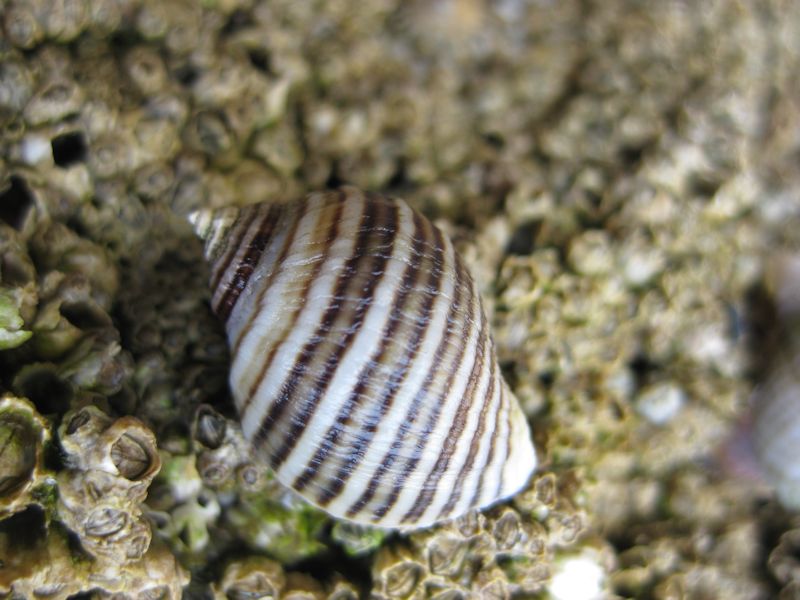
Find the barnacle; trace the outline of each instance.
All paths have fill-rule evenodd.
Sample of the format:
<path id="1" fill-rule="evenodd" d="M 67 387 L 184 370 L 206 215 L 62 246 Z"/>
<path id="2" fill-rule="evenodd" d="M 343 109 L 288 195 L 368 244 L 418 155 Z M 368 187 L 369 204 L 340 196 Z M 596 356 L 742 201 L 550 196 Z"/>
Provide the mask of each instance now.
<path id="1" fill-rule="evenodd" d="M 0 397 L 0 520 L 25 509 L 39 498 L 43 498 L 42 494 L 48 486 L 52 487 L 52 476 L 46 469 L 44 463 L 45 444 L 49 442 L 51 434 L 49 425 L 28 400 L 6 394 Z"/>
<path id="2" fill-rule="evenodd" d="M 409 546 L 398 552 L 396 548 L 383 548 L 379 550 L 373 570 L 374 589 L 387 598 L 421 598 L 440 594 L 444 597 L 506 597 L 513 594 L 532 594 L 542 592 L 551 576 L 550 566 L 562 546 L 570 547 L 572 541 L 564 540 L 564 522 L 583 529 L 584 516 L 570 507 L 570 499 L 553 489 L 554 474 L 541 474 L 535 479 L 533 487 L 514 498 L 515 507 L 497 508 L 484 513 L 470 513 L 436 530 L 414 534 L 408 540 Z"/>
<path id="3" fill-rule="evenodd" d="M 39 299 L 38 289 L 35 282 L 36 271 L 23 240 L 17 231 L 3 223 L 0 226 L 0 275 L 2 282 L 0 289 L 2 296 L 3 318 L 3 328 L 8 339 L 3 343 L 15 346 L 21 344 L 29 337 L 23 328 L 33 321 Z"/>
<path id="4" fill-rule="evenodd" d="M 24 321 L 20 314 L 20 307 L 22 300 L 22 295 L 13 293 L 13 291 L 0 290 L 0 350 L 4 350 L 16 347 L 27 341 L 32 335 L 32 331 L 23 329 Z"/>
<path id="5" fill-rule="evenodd" d="M 208 405 L 201 405 L 197 411 L 194 427 L 194 439 L 200 448 L 197 452 L 197 470 L 206 485 L 213 488 L 230 487 L 242 476 L 251 479 L 245 487 L 255 491 L 261 478 L 256 467 L 249 476 L 245 472 L 252 464 L 251 450 L 241 434 L 240 429 L 232 424 Z"/>
<path id="6" fill-rule="evenodd" d="M 89 292 L 91 296 L 103 309 L 108 310 L 119 287 L 119 277 L 117 268 L 104 248 L 83 238 L 61 223 L 51 222 L 39 228 L 30 243 L 31 253 L 39 270 L 45 272 L 49 271 L 84 277 L 90 286 Z"/>
<path id="7" fill-rule="evenodd" d="M 285 575 L 279 563 L 267 559 L 253 557 L 229 564 L 226 568 L 222 578 L 219 583 L 214 585 L 216 594 L 221 598 L 236 600 L 255 597 L 276 599 L 281 597 L 286 581 Z"/>
<path id="8" fill-rule="evenodd" d="M 52 596 L 64 599 L 75 594 L 92 592 L 108 596 L 148 598 L 154 597 L 177 600 L 181 597 L 182 589 L 188 580 L 188 576 L 162 544 L 154 542 L 147 552 L 138 560 L 121 564 L 92 561 L 72 546 L 65 530 L 54 527 L 32 534 L 31 523 L 12 524 L 9 530 L 0 533 L 0 555 L 3 559 L 3 568 L 0 572 L 0 592 L 23 597 Z M 16 530 L 13 526 L 29 528 Z M 19 537 L 25 539 L 24 543 L 20 543 Z"/>
<path id="9" fill-rule="evenodd" d="M 75 82 L 65 78 L 66 79 L 47 81 L 45 85 L 37 90 L 25 107 L 24 115 L 28 123 L 35 125 L 56 121 L 77 114 L 84 100 L 83 90 Z"/>
<path id="10" fill-rule="evenodd" d="M 178 598 L 187 579 L 173 556 L 158 543 L 151 545 L 150 527 L 141 517 L 139 506 L 159 465 L 153 435 L 137 421 L 129 417 L 113 421 L 92 405 L 67 413 L 59 431 L 59 437 L 70 465 L 56 475 L 44 469 L 44 449 L 50 435 L 48 425 L 29 401 L 5 395 L 0 401 L 0 430 L 3 440 L 0 456 L 0 556 L 0 591 L 28 597 L 46 594 L 64 597 L 98 588 L 108 594 L 116 592 L 155 594 L 167 598 Z M 62 524 L 78 535 L 80 548 L 68 542 L 67 531 Z"/>
<path id="11" fill-rule="evenodd" d="M 151 481 L 160 468 L 160 459 L 156 450 L 155 437 L 141 422 L 132 417 L 123 417 L 115 421 L 94 406 L 90 405 L 66 413 L 59 431 L 59 436 L 70 466 L 59 474 L 59 518 L 69 528 L 77 534 L 84 549 L 91 555 L 122 564 L 140 559 L 148 549 L 151 539 L 150 527 L 143 517 L 140 505 L 144 499 Z"/>
<path id="12" fill-rule="evenodd" d="M 373 587 L 378 593 L 390 598 L 404 598 L 411 597 L 415 592 L 419 594 L 422 590 L 422 584 L 427 573 L 425 565 L 414 558 L 413 554 L 406 551 L 393 551 L 387 548 L 380 552 L 374 563 L 373 570 Z"/>

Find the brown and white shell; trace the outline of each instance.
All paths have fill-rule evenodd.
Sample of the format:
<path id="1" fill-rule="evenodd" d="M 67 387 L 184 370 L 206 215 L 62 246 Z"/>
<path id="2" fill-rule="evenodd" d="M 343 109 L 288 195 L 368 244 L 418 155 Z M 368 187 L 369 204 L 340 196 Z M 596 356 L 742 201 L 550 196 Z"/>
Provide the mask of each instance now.
<path id="1" fill-rule="evenodd" d="M 230 383 L 245 435 L 285 485 L 334 516 L 366 524 L 398 528 L 422 527 L 455 517 L 513 495 L 525 486 L 537 462 L 526 417 L 500 373 L 488 324 L 476 286 L 451 242 L 437 227 L 403 201 L 344 188 L 339 191 L 313 194 L 292 204 L 263 204 L 194 213 L 190 219 L 203 240 L 211 269 L 212 308 L 225 323 L 232 356 Z"/>

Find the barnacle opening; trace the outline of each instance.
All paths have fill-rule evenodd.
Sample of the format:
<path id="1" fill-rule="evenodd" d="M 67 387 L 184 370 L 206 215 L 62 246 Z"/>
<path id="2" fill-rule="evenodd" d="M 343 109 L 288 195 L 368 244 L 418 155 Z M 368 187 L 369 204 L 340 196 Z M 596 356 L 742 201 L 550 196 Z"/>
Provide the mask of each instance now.
<path id="1" fill-rule="evenodd" d="M 72 435 L 74 434 L 91 420 L 91 416 L 90 412 L 86 410 L 82 410 L 73 416 L 70 420 L 67 426 L 66 431 L 67 435 Z"/>
<path id="2" fill-rule="evenodd" d="M 78 300 L 76 301 L 64 301 L 59 308 L 59 313 L 74 326 L 81 330 L 94 329 L 105 327 L 112 325 L 111 319 L 105 311 L 98 305 L 86 300 Z"/>
<path id="3" fill-rule="evenodd" d="M 226 422 L 224 417 L 205 404 L 198 408 L 197 413 L 195 431 L 195 439 L 202 445 L 212 450 L 220 447 L 224 441 L 226 430 Z"/>
<path id="4" fill-rule="evenodd" d="M 154 459 L 148 443 L 140 440 L 129 433 L 123 433 L 111 447 L 111 458 L 120 475 L 131 481 L 137 481 L 145 477 L 151 469 Z"/>
<path id="5" fill-rule="evenodd" d="M 107 507 L 102 507 L 89 514 L 84 529 L 85 533 L 89 536 L 99 538 L 103 538 L 110 537 L 119 532 L 125 527 L 128 522 L 128 516 L 125 512 L 115 509 Z"/>
<path id="6" fill-rule="evenodd" d="M 53 157 L 55 164 L 60 167 L 65 168 L 81 162 L 85 162 L 88 151 L 88 147 L 83 133 L 79 131 L 73 131 L 56 136 L 51 141 Z"/>
<path id="7" fill-rule="evenodd" d="M 0 521 L 0 536 L 5 536 L 9 539 L 14 541 L 14 547 L 20 552 L 27 548 L 32 548 L 39 544 L 47 536 L 45 513 L 44 509 L 34 503 L 23 510 L 11 516 Z"/>
<path id="8" fill-rule="evenodd" d="M 10 184 L 8 188 L 0 193 L 0 219 L 18 231 L 22 230 L 24 224 L 29 212 L 32 208 L 34 203 L 34 198 L 32 193 L 25 180 L 21 177 L 13 174 L 10 178 Z"/>
<path id="9" fill-rule="evenodd" d="M 392 567 L 386 575 L 386 590 L 389 595 L 393 597 L 407 597 L 417 586 L 424 574 L 423 566 L 415 562 L 407 561 Z"/>
<path id="10" fill-rule="evenodd" d="M 35 280 L 35 272 L 30 260 L 25 253 L 12 246 L 0 254 L 0 274 L 4 284 L 13 287 L 20 287 Z M 2 196 L 0 196 L 0 210 L 2 210 L 3 202 Z"/>
<path id="11" fill-rule="evenodd" d="M 127 551 L 125 552 L 125 556 L 130 559 L 134 560 L 141 557 L 150 545 L 150 536 L 142 534 L 134 537 L 127 543 Z"/>
<path id="12" fill-rule="evenodd" d="M 73 397 L 73 389 L 71 385 L 60 377 L 55 366 L 49 363 L 35 363 L 23 367 L 13 380 L 12 388 L 20 396 L 28 398 L 35 406 L 38 412 L 43 415 L 54 414 L 63 414 L 70 408 L 70 404 Z"/>

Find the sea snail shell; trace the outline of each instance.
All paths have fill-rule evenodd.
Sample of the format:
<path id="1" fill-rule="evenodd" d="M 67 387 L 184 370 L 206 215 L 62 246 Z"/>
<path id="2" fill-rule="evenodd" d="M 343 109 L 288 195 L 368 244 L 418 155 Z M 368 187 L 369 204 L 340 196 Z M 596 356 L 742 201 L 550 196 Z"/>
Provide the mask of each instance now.
<path id="1" fill-rule="evenodd" d="M 205 254 L 211 265 L 212 308 L 225 323 L 232 356 L 230 383 L 245 435 L 273 469 L 279 481 L 335 517 L 382 527 L 416 528 L 449 519 L 515 494 L 525 485 L 537 463 L 529 428 L 517 401 L 502 378 L 478 290 L 449 239 L 439 229 L 403 201 L 344 188 L 335 192 L 313 194 L 294 204 L 263 204 L 195 213 L 189 218 L 205 244 Z"/>

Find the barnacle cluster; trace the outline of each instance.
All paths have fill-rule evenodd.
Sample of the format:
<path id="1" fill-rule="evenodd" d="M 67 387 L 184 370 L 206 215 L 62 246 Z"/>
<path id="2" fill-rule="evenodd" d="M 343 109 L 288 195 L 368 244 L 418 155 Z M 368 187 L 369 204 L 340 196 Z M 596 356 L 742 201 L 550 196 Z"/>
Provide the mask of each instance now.
<path id="1" fill-rule="evenodd" d="M 149 547 L 151 538 L 149 524 L 143 519 L 140 507 L 152 479 L 160 467 L 154 436 L 143 424 L 133 417 L 123 417 L 114 421 L 92 405 L 66 413 L 61 426 L 59 438 L 66 457 L 68 467 L 59 473 L 58 514 L 63 523 L 78 535 L 85 550 L 94 556 L 118 563 L 139 559 Z"/>
<path id="2" fill-rule="evenodd" d="M 373 567 L 373 596 L 377 598 L 448 598 L 452 597 L 499 598 L 540 593 L 547 589 L 554 569 L 554 557 L 561 550 L 568 548 L 577 553 L 576 543 L 586 527 L 585 515 L 575 509 L 568 491 L 558 491 L 553 473 L 535 477 L 529 490 L 517 496 L 511 507 L 499 507 L 481 514 L 473 513 L 438 528 L 410 536 L 406 545 L 381 547 Z M 604 558 L 599 569 L 606 570 L 608 559 Z"/>
<path id="3" fill-rule="evenodd" d="M 390 598 L 552 596 L 791 598 L 799 593 L 797 517 L 776 501 L 771 488 L 722 475 L 712 457 L 748 408 L 754 384 L 765 381 L 795 348 L 768 338 L 780 300 L 766 283 L 771 254 L 800 249 L 798 70 L 800 66 L 799 6 L 777 0 L 642 3 L 629 0 L 538 2 L 465 0 L 351 2 L 91 0 L 9 0 L 0 12 L 0 443 L 0 593 L 65 598 L 73 594 L 177 597 L 191 572 L 190 592 L 218 597 L 352 598 L 369 594 Z M 409 536 L 336 525 L 279 487 L 243 444 L 226 386 L 228 357 L 222 329 L 208 310 L 207 269 L 184 216 L 194 208 L 286 199 L 343 183 L 403 196 L 437 222 L 454 240 L 482 288 L 504 374 L 530 417 L 542 466 L 524 494 L 483 514 Z M 593 583 L 577 592 L 570 580 Z"/>

